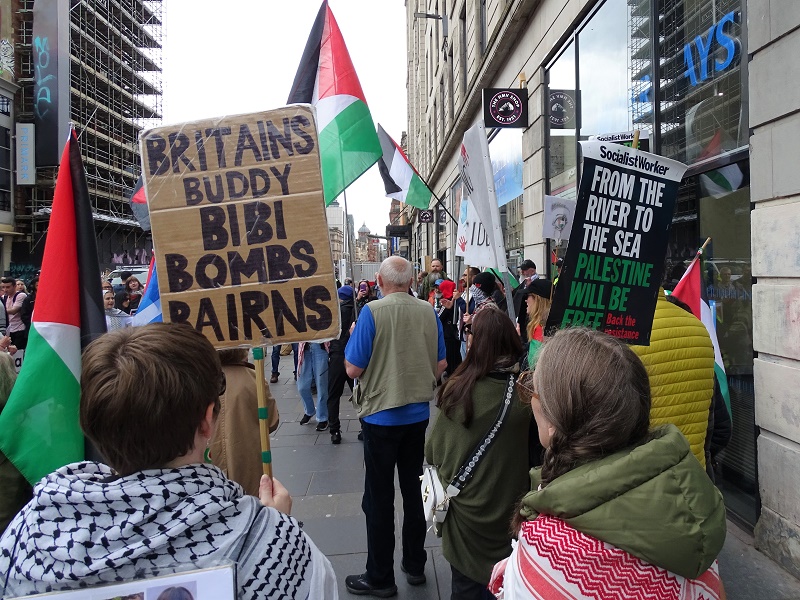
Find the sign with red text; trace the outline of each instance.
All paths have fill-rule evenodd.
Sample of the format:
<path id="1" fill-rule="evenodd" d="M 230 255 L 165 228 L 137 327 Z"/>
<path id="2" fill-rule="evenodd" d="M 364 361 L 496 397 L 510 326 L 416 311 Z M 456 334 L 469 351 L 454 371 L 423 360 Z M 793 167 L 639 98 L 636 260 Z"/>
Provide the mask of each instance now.
<path id="1" fill-rule="evenodd" d="M 680 182 L 686 168 L 682 163 L 613 143 L 597 141 L 582 141 L 583 169 L 568 249 L 555 291 L 546 330 L 570 326 L 581 326 L 601 330 L 630 344 L 648 345 L 658 292 L 661 284 L 669 232 Z"/>
<path id="2" fill-rule="evenodd" d="M 186 322 L 208 337 L 215 347 L 256 346 L 331 339 L 339 336 L 339 310 L 322 188 L 318 141 L 313 109 L 302 104 L 271 111 L 191 122 L 148 130 L 140 137 L 145 185 L 150 211 L 164 322 Z"/>

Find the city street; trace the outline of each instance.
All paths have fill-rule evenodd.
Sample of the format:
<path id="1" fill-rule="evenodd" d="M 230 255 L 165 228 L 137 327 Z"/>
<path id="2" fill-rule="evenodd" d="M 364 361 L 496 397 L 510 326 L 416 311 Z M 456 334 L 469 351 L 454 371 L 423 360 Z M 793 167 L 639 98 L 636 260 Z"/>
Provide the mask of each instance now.
<path id="1" fill-rule="evenodd" d="M 302 406 L 292 374 L 292 357 L 281 357 L 281 374 L 279 383 L 269 385 L 279 407 L 281 425 L 271 437 L 275 476 L 288 488 L 294 500 L 292 514 L 304 523 L 304 529 L 331 561 L 336 572 L 341 598 L 355 598 L 344 589 L 345 575 L 364 572 L 366 557 L 366 537 L 364 516 L 361 509 L 363 486 L 363 456 L 361 444 L 357 439 L 359 423 L 349 402 L 349 388 L 345 388 L 341 406 L 343 441 L 338 447 L 331 444 L 329 432 L 315 432 L 315 419 L 303 427 L 299 423 L 302 413 Z M 729 521 L 727 540 L 718 562 L 729 600 L 800 600 L 800 582 L 791 576 L 753 547 L 752 536 Z M 426 567 L 427 585 L 410 587 L 399 569 L 399 533 L 402 516 L 399 489 L 396 504 L 396 581 L 400 597 L 415 599 L 448 599 L 450 595 L 450 567 L 441 554 L 440 540 L 429 532 L 427 544 L 429 559 Z"/>

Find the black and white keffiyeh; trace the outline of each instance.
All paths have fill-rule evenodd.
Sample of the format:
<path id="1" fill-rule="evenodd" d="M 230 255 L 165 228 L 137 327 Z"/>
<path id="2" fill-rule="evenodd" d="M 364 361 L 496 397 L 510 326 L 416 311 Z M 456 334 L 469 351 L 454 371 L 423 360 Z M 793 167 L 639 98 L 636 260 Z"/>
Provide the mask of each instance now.
<path id="1" fill-rule="evenodd" d="M 228 558 L 237 563 L 238 599 L 273 598 L 337 598 L 335 578 L 330 564 L 292 518 L 264 507 L 212 465 L 194 464 L 175 469 L 146 470 L 126 477 L 116 477 L 106 465 L 90 462 L 70 464 L 49 475 L 35 487 L 33 500 L 16 516 L 0 540 L 0 598 L 123 581 L 170 572 L 181 566 L 208 567 Z"/>

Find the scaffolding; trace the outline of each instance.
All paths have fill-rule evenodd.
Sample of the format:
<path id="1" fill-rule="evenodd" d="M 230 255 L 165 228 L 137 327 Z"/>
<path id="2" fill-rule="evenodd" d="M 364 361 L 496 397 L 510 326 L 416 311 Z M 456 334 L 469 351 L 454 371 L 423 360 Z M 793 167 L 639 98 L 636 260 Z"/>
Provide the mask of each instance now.
<path id="1" fill-rule="evenodd" d="M 652 133 L 653 111 L 652 50 L 653 50 L 650 32 L 650 10 L 651 0 L 628 0 L 628 13 L 630 37 L 629 42 L 629 55 L 631 78 L 631 109 L 632 121 L 634 129 L 645 129 Z"/>
<path id="2" fill-rule="evenodd" d="M 110 227 L 137 238 L 144 233 L 137 227 L 127 200 L 141 172 L 138 139 L 143 129 L 160 123 L 162 115 L 162 58 L 165 0 L 70 0 L 69 19 L 69 91 L 70 119 L 78 133 L 96 225 L 99 233 Z M 31 249 L 37 245 L 46 230 L 57 168 L 38 168 L 36 187 L 19 189 L 16 203 L 19 230 L 30 233 Z M 17 121 L 33 122 L 34 76 L 32 46 L 33 0 L 19 0 L 17 21 L 18 41 L 17 56 L 20 72 L 17 106 Z"/>

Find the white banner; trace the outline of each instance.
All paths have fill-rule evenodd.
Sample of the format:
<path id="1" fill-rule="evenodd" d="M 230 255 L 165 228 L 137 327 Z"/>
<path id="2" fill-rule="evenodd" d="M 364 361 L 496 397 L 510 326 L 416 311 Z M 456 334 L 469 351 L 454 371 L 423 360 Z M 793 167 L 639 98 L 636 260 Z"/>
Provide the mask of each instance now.
<path id="1" fill-rule="evenodd" d="M 543 235 L 543 239 L 552 239 L 557 241 L 569 239 L 575 213 L 576 201 L 572 199 L 546 195 L 544 202 Z"/>
<path id="2" fill-rule="evenodd" d="M 494 188 L 493 173 L 484 123 L 480 121 L 465 132 L 459 158 L 459 166 L 464 192 L 484 229 L 490 250 L 490 260 L 481 266 L 496 268 L 504 273 L 507 269 L 503 235 L 501 227 L 499 209 Z M 465 260 L 469 265 L 474 262 Z"/>
<path id="3" fill-rule="evenodd" d="M 486 230 L 478 218 L 475 210 L 468 199 L 464 198 L 461 203 L 457 236 L 456 241 L 456 256 L 464 257 L 464 264 L 480 267 L 493 263 L 494 256 Z"/>

